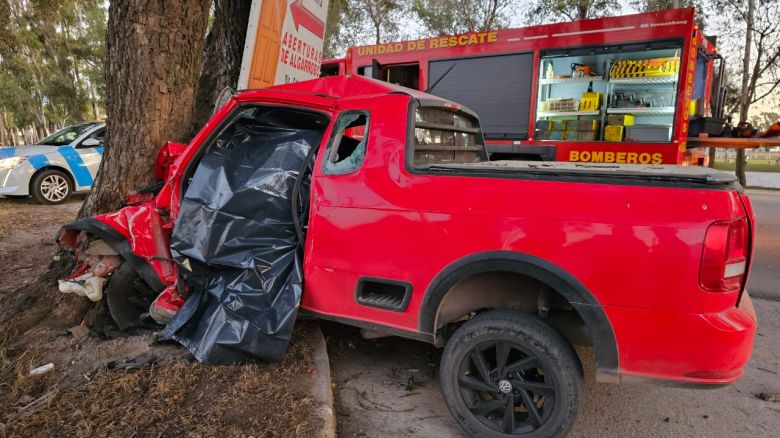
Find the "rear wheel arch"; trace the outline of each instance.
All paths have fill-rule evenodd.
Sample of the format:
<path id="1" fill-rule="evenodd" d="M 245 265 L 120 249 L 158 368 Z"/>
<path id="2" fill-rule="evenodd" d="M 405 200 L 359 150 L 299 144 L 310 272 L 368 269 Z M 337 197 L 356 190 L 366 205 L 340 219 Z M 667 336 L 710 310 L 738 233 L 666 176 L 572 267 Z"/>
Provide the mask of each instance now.
<path id="1" fill-rule="evenodd" d="M 501 273 L 517 274 L 535 280 L 548 287 L 567 300 L 585 324 L 595 348 L 597 374 L 598 380 L 604 382 L 617 382 L 619 378 L 619 363 L 616 340 L 612 326 L 602 306 L 590 291 L 570 273 L 547 260 L 527 254 L 510 251 L 491 251 L 467 256 L 453 262 L 442 270 L 429 285 L 422 303 L 419 318 L 419 331 L 433 336 L 435 342 L 437 335 L 437 317 L 447 295 L 461 283 L 480 274 Z"/>

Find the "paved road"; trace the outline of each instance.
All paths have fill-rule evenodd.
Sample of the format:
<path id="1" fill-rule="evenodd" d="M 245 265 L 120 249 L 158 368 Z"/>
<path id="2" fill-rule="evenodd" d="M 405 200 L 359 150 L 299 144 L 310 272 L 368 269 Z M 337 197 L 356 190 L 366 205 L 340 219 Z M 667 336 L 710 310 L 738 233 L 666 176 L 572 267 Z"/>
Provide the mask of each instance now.
<path id="1" fill-rule="evenodd" d="M 690 389 L 669 387 L 648 383 L 601 384 L 595 381 L 594 358 L 592 348 L 577 348 L 585 371 L 585 394 L 582 408 L 569 438 L 671 437 L 676 438 L 701 437 L 726 438 L 740 437 L 763 438 L 777 437 L 780 429 L 780 403 L 765 402 L 756 397 L 757 392 L 780 393 L 780 301 L 756 299 L 754 303 L 760 323 L 752 359 L 745 369 L 745 376 L 735 384 L 716 389 Z M 337 411 L 338 437 L 466 437 L 449 413 L 439 390 L 437 373 L 440 351 L 427 344 L 394 337 L 374 340 L 362 340 L 355 328 L 326 323 L 324 329 L 328 342 Z"/>
<path id="2" fill-rule="evenodd" d="M 756 218 L 757 226 L 756 246 L 754 259 L 749 279 L 748 288 L 752 296 L 772 298 L 780 300 L 780 191 L 768 191 L 748 190 Z"/>

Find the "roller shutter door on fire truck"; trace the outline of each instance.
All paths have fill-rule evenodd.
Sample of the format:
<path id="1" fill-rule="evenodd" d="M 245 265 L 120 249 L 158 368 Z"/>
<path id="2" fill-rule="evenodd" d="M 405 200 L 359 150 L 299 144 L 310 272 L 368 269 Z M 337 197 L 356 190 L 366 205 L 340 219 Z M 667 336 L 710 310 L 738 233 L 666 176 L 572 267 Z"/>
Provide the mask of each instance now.
<path id="1" fill-rule="evenodd" d="M 429 79 L 430 93 L 464 105 L 473 110 L 479 115 L 481 127 L 486 138 L 501 139 L 524 139 L 528 137 L 528 125 L 532 90 L 533 66 L 533 53 L 513 54 L 429 61 Z"/>

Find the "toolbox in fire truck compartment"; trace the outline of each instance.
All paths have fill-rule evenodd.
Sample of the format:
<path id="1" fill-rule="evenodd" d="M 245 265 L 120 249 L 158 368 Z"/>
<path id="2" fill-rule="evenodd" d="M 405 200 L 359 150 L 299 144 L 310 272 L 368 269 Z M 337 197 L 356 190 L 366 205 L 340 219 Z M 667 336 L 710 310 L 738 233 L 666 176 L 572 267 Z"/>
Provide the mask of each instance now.
<path id="1" fill-rule="evenodd" d="M 680 69 L 681 40 L 667 40 L 606 46 L 553 49 L 542 52 L 539 71 L 536 139 L 579 141 L 632 141 L 669 142 L 675 117 Z M 549 122 L 549 128 L 539 124 L 539 120 Z M 636 125 L 635 129 L 628 129 L 630 125 Z"/>

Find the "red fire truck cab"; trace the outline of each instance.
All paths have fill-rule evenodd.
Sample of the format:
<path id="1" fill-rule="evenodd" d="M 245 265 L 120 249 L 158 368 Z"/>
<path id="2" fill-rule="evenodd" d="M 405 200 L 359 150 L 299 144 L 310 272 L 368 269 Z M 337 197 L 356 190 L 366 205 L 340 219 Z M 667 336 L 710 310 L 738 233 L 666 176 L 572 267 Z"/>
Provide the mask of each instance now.
<path id="1" fill-rule="evenodd" d="M 724 64 L 715 47 L 714 38 L 702 34 L 694 22 L 694 9 L 674 9 L 665 11 L 465 34 L 350 48 L 343 59 L 322 62 L 322 75 L 359 74 L 430 93 L 468 106 L 479 114 L 491 159 L 511 159 L 650 164 L 706 164 L 705 149 L 687 141 L 708 126 L 711 135 L 717 136 L 723 129 L 722 108 L 724 93 L 720 85 Z"/>

